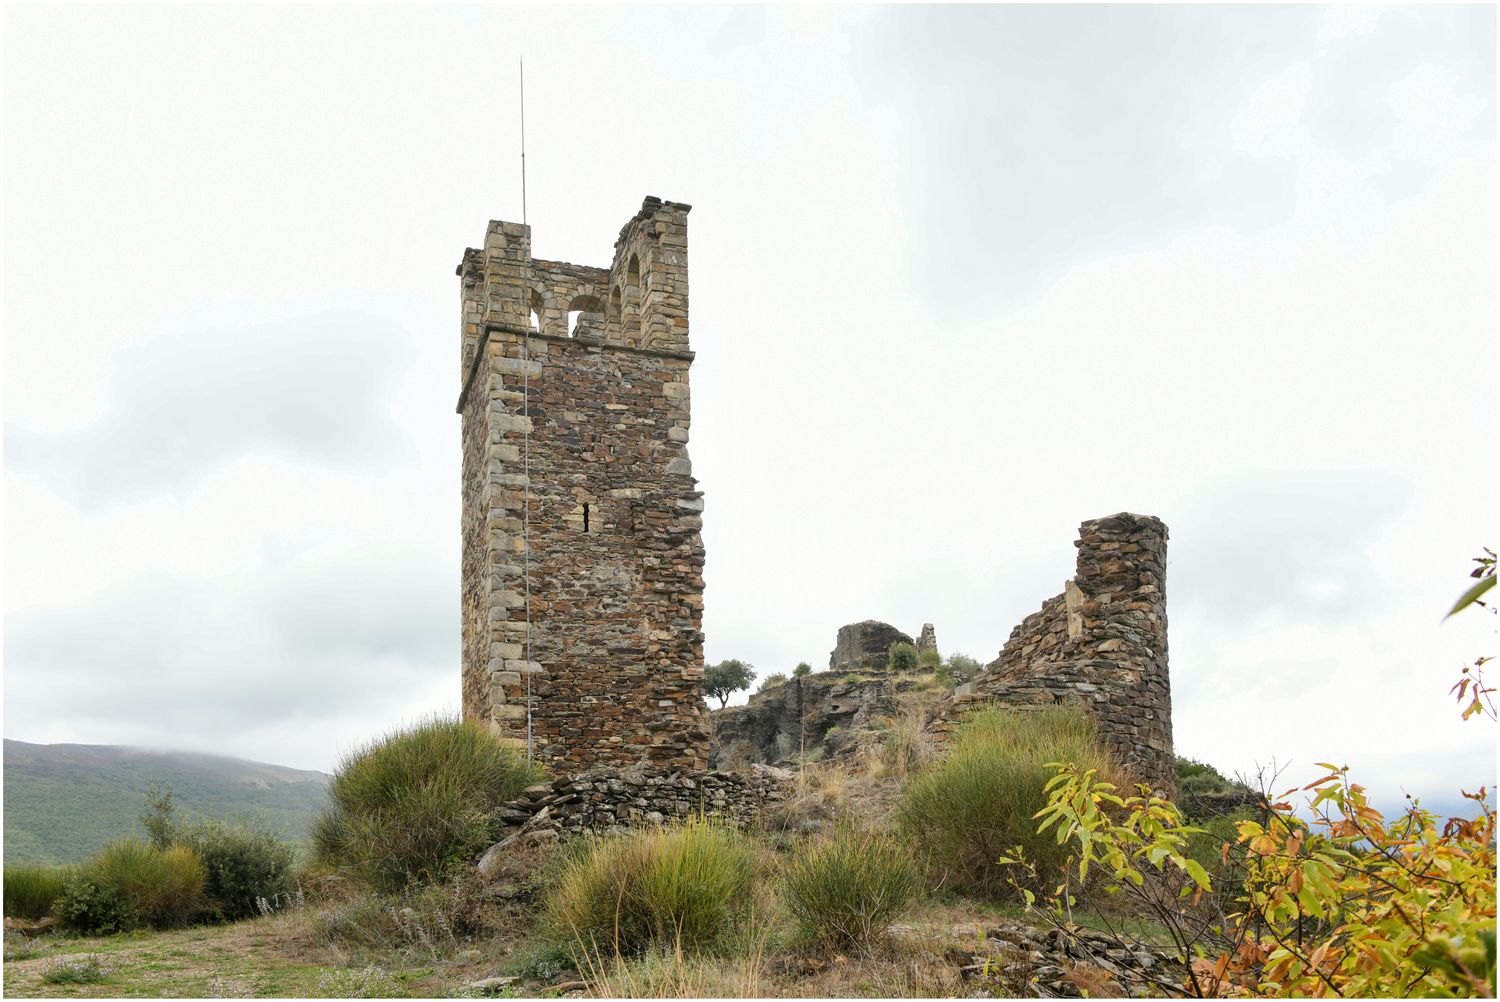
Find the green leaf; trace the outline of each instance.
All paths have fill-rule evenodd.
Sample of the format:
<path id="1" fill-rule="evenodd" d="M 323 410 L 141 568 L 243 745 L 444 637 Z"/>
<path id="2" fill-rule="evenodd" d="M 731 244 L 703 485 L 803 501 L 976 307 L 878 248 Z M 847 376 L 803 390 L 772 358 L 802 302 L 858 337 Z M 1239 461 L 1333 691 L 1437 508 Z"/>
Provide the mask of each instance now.
<path id="1" fill-rule="evenodd" d="M 1462 595 L 1444 618 L 1449 618 L 1475 602 L 1495 585 L 1496 577 L 1489 576 L 1479 580 Z"/>

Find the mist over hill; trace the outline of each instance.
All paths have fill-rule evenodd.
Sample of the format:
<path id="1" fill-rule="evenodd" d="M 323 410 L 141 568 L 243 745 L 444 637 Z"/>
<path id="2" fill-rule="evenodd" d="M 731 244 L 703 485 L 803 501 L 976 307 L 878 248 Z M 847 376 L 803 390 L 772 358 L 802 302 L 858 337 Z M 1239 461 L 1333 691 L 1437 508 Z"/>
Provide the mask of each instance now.
<path id="1" fill-rule="evenodd" d="M 312 817 L 324 805 L 329 777 L 324 773 L 207 754 L 104 745 L 40 744 L 4 739 L 3 800 L 4 859 L 8 862 L 62 863 L 82 860 L 106 843 L 137 830 L 143 795 L 154 786 L 169 786 L 184 817 L 198 813 L 257 821 L 291 841 L 302 842 Z"/>

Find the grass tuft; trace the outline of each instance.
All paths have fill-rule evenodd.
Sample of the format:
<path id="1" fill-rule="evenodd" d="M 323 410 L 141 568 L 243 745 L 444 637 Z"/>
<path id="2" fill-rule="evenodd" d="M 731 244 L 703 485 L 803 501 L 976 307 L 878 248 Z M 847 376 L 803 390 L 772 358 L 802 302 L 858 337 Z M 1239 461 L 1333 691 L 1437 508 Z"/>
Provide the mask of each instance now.
<path id="1" fill-rule="evenodd" d="M 474 722 L 435 717 L 394 732 L 345 757 L 328 787 L 332 806 L 313 823 L 312 838 L 318 861 L 354 871 L 382 890 L 397 891 L 413 883 L 438 880 L 457 871 L 486 847 L 494 833 L 493 811 L 542 777 L 517 751 Z"/>
<path id="2" fill-rule="evenodd" d="M 1006 894 L 1006 871 L 995 861 L 1020 845 L 1046 883 L 1059 876 L 1067 851 L 1051 834 L 1037 835 L 1034 815 L 1047 803 L 1043 787 L 1052 774 L 1046 763 L 1070 760 L 1083 768 L 1096 768 L 1119 784 L 1120 773 L 1097 742 L 1092 720 L 1081 712 L 1060 706 L 1020 711 L 986 709 L 974 714 L 955 732 L 951 754 L 908 782 L 899 811 L 900 826 L 920 852 L 937 884 L 999 898 Z"/>
<path id="3" fill-rule="evenodd" d="M 42 982 L 49 985 L 83 985 L 96 984 L 104 980 L 110 972 L 103 964 L 99 957 L 94 955 L 74 956 L 56 958 L 49 964 L 41 977 Z"/>
<path id="4" fill-rule="evenodd" d="M 54 904 L 62 893 L 64 884 L 75 868 L 70 867 L 27 864 L 14 864 L 3 867 L 3 912 L 5 917 L 32 920 L 38 920 L 52 913 Z"/>
<path id="5" fill-rule="evenodd" d="M 753 846 L 733 828 L 715 820 L 699 817 L 662 827 L 581 840 L 570 856 L 561 862 L 547 897 L 546 925 L 555 937 L 592 954 L 635 955 L 652 943 L 671 944 L 690 951 L 716 946 L 733 935 L 749 911 L 754 884 L 755 864 Z"/>
<path id="6" fill-rule="evenodd" d="M 796 920 L 801 937 L 831 951 L 864 947 L 883 934 L 922 888 L 919 870 L 904 844 L 890 836 L 842 827 L 829 838 L 805 844 L 786 866 L 783 876 L 785 906 Z"/>

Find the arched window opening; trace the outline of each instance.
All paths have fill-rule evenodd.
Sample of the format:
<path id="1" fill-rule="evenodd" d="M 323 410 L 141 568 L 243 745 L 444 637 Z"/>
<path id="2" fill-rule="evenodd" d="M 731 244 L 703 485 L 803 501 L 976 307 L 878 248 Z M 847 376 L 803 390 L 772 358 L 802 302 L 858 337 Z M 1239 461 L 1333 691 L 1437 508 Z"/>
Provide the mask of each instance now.
<path id="1" fill-rule="evenodd" d="M 568 330 L 571 336 L 577 337 L 581 334 L 597 336 L 602 332 L 606 317 L 604 303 L 597 296 L 590 294 L 575 295 L 568 304 L 567 317 Z"/>
<path id="2" fill-rule="evenodd" d="M 539 332 L 542 330 L 542 317 L 545 312 L 545 305 L 542 295 L 533 288 L 530 292 L 529 324 L 532 330 Z"/>

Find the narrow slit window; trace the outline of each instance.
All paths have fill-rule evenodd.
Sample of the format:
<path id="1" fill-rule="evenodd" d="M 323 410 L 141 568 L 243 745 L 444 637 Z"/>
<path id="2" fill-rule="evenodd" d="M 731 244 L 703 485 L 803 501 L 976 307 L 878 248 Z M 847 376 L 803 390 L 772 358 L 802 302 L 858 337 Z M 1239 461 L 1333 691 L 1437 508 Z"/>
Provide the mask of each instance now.
<path id="1" fill-rule="evenodd" d="M 583 531 L 587 534 L 590 530 L 590 505 L 586 502 L 583 506 Z"/>

